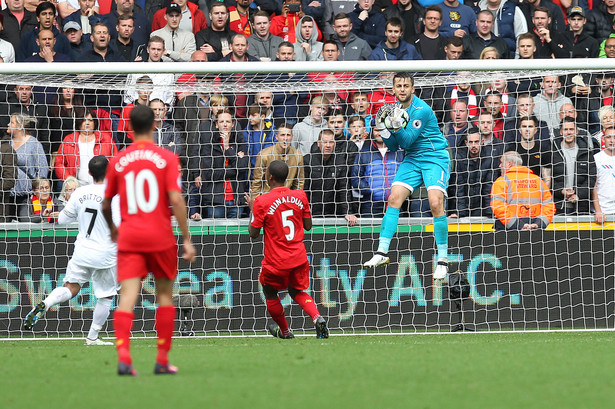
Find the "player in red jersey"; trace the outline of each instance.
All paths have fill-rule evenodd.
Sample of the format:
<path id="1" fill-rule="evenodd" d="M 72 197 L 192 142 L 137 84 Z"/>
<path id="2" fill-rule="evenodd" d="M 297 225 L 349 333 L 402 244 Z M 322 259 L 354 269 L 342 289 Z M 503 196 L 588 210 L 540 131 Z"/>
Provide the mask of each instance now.
<path id="1" fill-rule="evenodd" d="M 264 227 L 264 255 L 260 277 L 268 311 L 277 325 L 271 324 L 268 328 L 271 335 L 284 339 L 294 338 L 286 320 L 283 307 L 278 296 L 278 291 L 288 289 L 289 294 L 312 319 L 315 325 L 317 338 L 328 338 L 329 334 L 326 322 L 319 312 L 311 296 L 302 290 L 309 288 L 309 264 L 304 243 L 304 229 L 310 230 L 312 226 L 311 214 L 307 197 L 304 191 L 288 189 L 285 185 L 289 170 L 287 164 L 276 159 L 269 166 L 265 175 L 272 191 L 255 198 L 246 193 L 246 200 L 252 211 L 249 233 L 252 238 L 257 238 Z"/>
<path id="2" fill-rule="evenodd" d="M 174 374 L 178 369 L 168 363 L 168 353 L 170 349 L 174 327 L 175 311 L 172 301 L 172 290 L 177 271 L 177 246 L 171 223 L 171 207 L 183 237 L 183 258 L 187 261 L 194 261 L 197 253 L 191 242 L 187 225 L 187 212 L 180 185 L 180 166 L 178 157 L 173 153 L 153 143 L 154 114 L 151 108 L 140 105 L 131 110 L 130 119 L 134 133 L 134 142 L 111 161 L 106 174 L 107 185 L 102 206 L 103 213 L 110 229 L 112 240 L 118 242 L 118 281 L 121 285 L 119 304 L 114 316 L 114 323 L 119 361 L 118 375 L 135 375 L 130 354 L 130 334 L 134 318 L 133 310 L 138 298 L 142 280 L 150 272 L 154 274 L 158 304 L 155 322 L 158 339 L 158 351 L 154 374 Z M 116 194 L 120 195 L 121 224 L 118 230 L 111 218 L 111 200 Z"/>

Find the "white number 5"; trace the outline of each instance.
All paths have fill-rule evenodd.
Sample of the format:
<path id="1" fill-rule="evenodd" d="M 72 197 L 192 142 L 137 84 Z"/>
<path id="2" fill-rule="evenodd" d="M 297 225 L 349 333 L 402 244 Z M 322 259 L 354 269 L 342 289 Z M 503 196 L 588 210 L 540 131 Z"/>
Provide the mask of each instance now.
<path id="1" fill-rule="evenodd" d="M 295 228 L 294 223 L 288 218 L 293 216 L 293 211 L 292 209 L 290 210 L 286 210 L 281 213 L 282 221 L 283 226 L 289 228 L 289 234 L 286 234 L 285 238 L 286 236 L 287 241 L 291 241 L 294 237 L 295 233 Z"/>

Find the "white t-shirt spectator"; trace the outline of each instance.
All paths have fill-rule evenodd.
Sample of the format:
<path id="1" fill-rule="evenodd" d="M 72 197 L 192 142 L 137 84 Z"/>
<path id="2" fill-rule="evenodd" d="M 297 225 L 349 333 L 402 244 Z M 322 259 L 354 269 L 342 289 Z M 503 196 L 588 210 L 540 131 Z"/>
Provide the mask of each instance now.
<path id="1" fill-rule="evenodd" d="M 88 165 L 90 161 L 94 156 L 94 152 L 95 140 L 89 142 L 78 142 L 79 149 L 80 161 L 77 177 L 81 185 L 87 185 L 93 183 L 93 179 L 89 172 Z"/>
<path id="2" fill-rule="evenodd" d="M 597 181 L 596 188 L 598 199 L 601 209 L 604 214 L 615 214 L 615 156 L 609 156 L 603 150 L 594 156 L 597 172 Z"/>
<path id="3" fill-rule="evenodd" d="M 153 82 L 154 86 L 154 90 L 150 96 L 150 100 L 159 99 L 163 101 L 169 107 L 173 107 L 175 95 L 173 88 L 176 78 L 175 74 L 158 73 L 156 74 L 129 74 L 126 83 L 126 88 L 124 96 L 124 103 L 128 104 L 132 103 L 138 99 L 138 95 L 136 89 L 136 82 L 138 78 L 145 75 L 149 76 Z M 169 112 L 171 112 L 171 108 L 169 108 Z"/>
<path id="4" fill-rule="evenodd" d="M 13 47 L 11 43 L 5 40 L 1 39 L 0 40 L 0 56 L 3 60 L 4 63 L 14 63 L 15 61 L 15 52 Z"/>

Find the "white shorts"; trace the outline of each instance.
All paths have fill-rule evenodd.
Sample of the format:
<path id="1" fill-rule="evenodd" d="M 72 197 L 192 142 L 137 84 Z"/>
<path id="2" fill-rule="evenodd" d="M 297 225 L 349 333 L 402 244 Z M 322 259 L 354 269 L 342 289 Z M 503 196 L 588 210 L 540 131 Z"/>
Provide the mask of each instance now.
<path id="1" fill-rule="evenodd" d="M 66 274 L 63 280 L 64 283 L 76 283 L 83 287 L 86 283 L 91 282 L 94 294 L 96 298 L 103 298 L 116 295 L 119 289 L 119 286 L 117 282 L 117 268 L 115 267 L 101 269 L 90 267 L 81 266 L 71 259 L 68 263 L 67 267 Z"/>

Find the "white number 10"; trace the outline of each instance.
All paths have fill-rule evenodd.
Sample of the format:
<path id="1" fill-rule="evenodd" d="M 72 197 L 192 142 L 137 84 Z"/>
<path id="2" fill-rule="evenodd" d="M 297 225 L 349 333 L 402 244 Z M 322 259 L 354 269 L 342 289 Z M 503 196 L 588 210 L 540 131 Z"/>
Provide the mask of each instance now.
<path id="1" fill-rule="evenodd" d="M 294 223 L 288 218 L 293 216 L 293 211 L 292 209 L 290 210 L 286 210 L 281 213 L 282 221 L 283 226 L 289 228 L 289 234 L 286 234 L 285 238 L 286 236 L 287 241 L 291 241 L 294 237 L 295 233 L 295 228 Z"/>
<path id="2" fill-rule="evenodd" d="M 157 207 L 159 196 L 158 184 L 154 173 L 148 169 L 143 169 L 135 176 L 133 170 L 125 175 L 127 204 L 128 208 L 128 214 L 136 214 L 138 210 L 146 213 L 150 213 Z M 145 182 L 147 182 L 149 193 L 149 198 L 146 200 L 145 193 Z"/>

